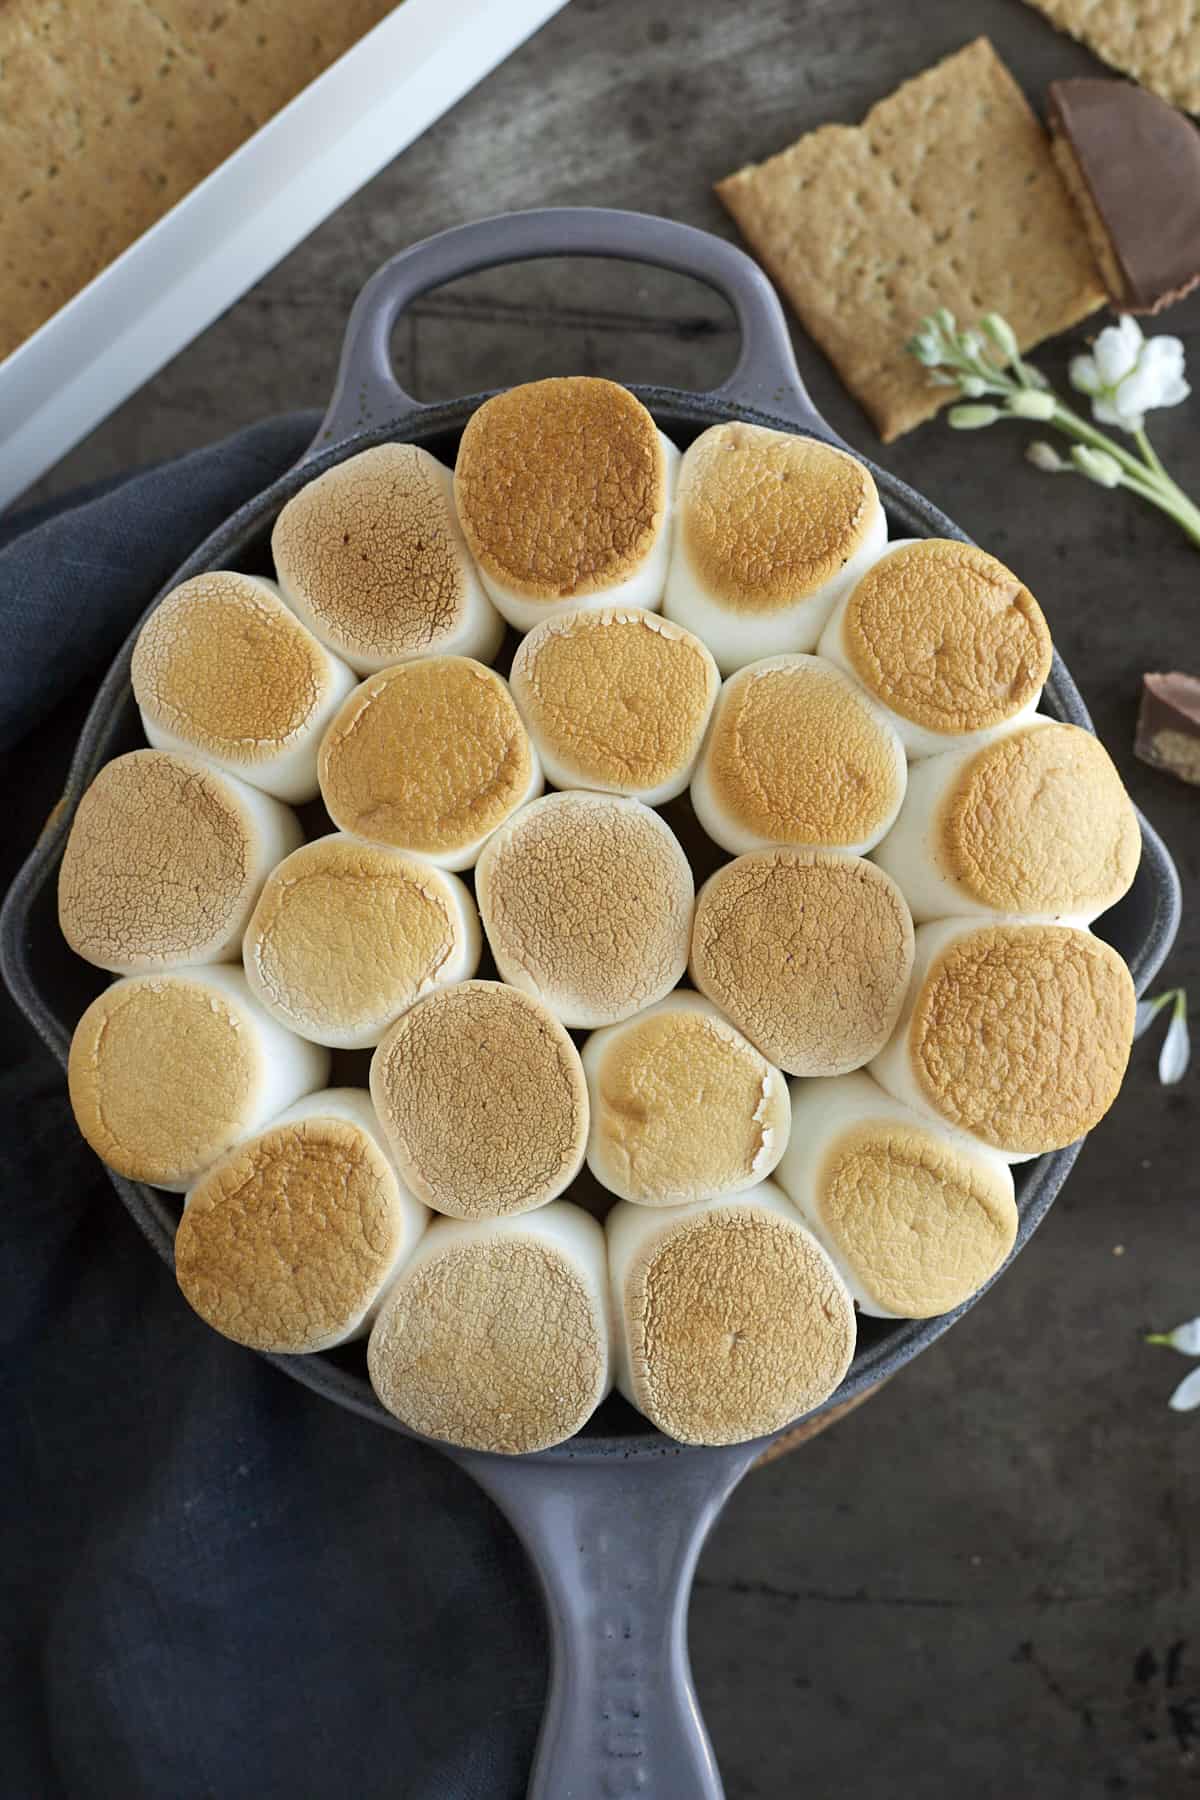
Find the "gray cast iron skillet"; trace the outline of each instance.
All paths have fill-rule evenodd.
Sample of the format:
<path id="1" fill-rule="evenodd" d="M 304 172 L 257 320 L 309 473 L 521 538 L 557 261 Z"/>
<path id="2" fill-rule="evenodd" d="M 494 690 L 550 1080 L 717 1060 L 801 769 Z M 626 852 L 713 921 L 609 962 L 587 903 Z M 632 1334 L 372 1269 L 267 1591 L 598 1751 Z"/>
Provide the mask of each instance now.
<path id="1" fill-rule="evenodd" d="M 723 1503 L 769 1440 L 723 1449 L 683 1449 L 651 1429 L 619 1400 L 611 1400 L 577 1439 L 541 1455 L 512 1459 L 441 1447 L 482 1485 L 516 1528 L 540 1577 L 552 1627 L 553 1673 L 529 1794 L 536 1800 L 582 1800 L 639 1793 L 661 1800 L 719 1800 L 722 1790 L 691 1682 L 686 1643 L 687 1594 L 700 1548 Z M 712 423 L 739 418 L 840 443 L 812 406 L 798 372 L 779 299 L 757 266 L 738 249 L 701 231 L 648 216 L 596 209 L 549 209 L 491 218 L 443 233 L 394 257 L 367 283 L 351 314 L 335 394 L 316 441 L 300 463 L 209 537 L 167 586 L 211 567 L 265 568 L 271 526 L 282 504 L 319 473 L 378 441 L 418 442 L 452 465 L 461 428 L 486 395 L 423 406 L 399 388 L 388 350 L 396 320 L 416 296 L 467 273 L 508 262 L 568 253 L 619 258 L 675 269 L 708 283 L 733 305 L 742 340 L 737 368 L 721 388 L 699 395 L 656 386 L 636 389 L 663 429 L 681 448 Z M 19 1005 L 64 1066 L 73 1025 L 100 979 L 71 956 L 56 929 L 55 875 L 79 797 L 103 762 L 141 740 L 128 680 L 132 638 L 112 665 L 84 728 L 63 799 L 10 893 L 0 923 L 0 966 Z M 1135 885 L 1099 928 L 1126 957 L 1140 993 L 1160 966 L 1177 929 L 1180 884 L 1158 835 L 1143 821 L 1143 857 Z M 860 1396 L 942 1335 L 965 1308 L 944 1318 L 906 1324 L 863 1320 L 854 1364 L 830 1405 Z M 360 1348 L 324 1355 L 269 1358 L 288 1375 L 378 1424 L 404 1432 L 372 1396 Z M 1016 1170 L 1022 1248 L 1047 1211 L 1079 1152 L 1076 1144 Z M 871 465 L 894 535 L 965 537 L 938 509 L 891 475 Z M 171 1262 L 177 1205 L 156 1190 L 112 1176 L 122 1200 L 164 1261 Z M 1090 719 L 1073 681 L 1056 655 L 1044 702 L 1047 712 L 1090 729 Z"/>

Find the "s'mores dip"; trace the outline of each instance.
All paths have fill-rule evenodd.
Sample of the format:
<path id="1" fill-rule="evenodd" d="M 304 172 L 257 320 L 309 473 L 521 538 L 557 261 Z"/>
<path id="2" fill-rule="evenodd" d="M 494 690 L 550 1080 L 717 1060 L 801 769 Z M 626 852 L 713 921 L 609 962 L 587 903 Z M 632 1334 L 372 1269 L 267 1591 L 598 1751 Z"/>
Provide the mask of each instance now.
<path id="1" fill-rule="evenodd" d="M 1111 761 L 1092 734 L 1037 712 L 1053 654 L 1043 613 L 1019 576 L 980 548 L 952 540 L 892 541 L 872 473 L 846 450 L 742 420 L 698 432 L 681 458 L 635 393 L 586 376 L 518 386 L 476 408 L 451 468 L 414 444 L 364 448 L 300 485 L 247 565 L 190 577 L 147 616 L 132 653 L 133 694 L 149 744 L 104 766 L 76 806 L 59 876 L 61 930 L 81 958 L 116 977 L 83 1012 L 70 1049 L 69 1091 L 81 1132 L 118 1177 L 184 1196 L 175 1247 L 180 1290 L 201 1319 L 240 1344 L 287 1355 L 345 1349 L 399 1425 L 436 1441 L 508 1455 L 541 1451 L 580 1432 L 614 1389 L 660 1431 L 684 1443 L 728 1445 L 779 1431 L 838 1392 L 864 1315 L 879 1333 L 962 1308 L 995 1277 L 1017 1242 L 1022 1160 L 1073 1143 L 1116 1097 L 1134 1026 L 1133 981 L 1091 926 L 1130 889 L 1140 857 L 1140 823 Z"/>

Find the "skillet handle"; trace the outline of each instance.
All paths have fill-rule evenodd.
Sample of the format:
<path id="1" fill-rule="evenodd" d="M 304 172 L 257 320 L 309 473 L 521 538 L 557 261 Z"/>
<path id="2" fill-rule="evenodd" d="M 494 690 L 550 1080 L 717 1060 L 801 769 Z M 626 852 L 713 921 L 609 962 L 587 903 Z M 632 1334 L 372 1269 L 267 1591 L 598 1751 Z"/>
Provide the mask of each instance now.
<path id="1" fill-rule="evenodd" d="M 762 1449 L 761 1443 L 716 1450 L 686 1450 L 670 1444 L 625 1458 L 507 1458 L 457 1450 L 449 1452 L 495 1501 L 519 1536 L 538 1574 L 549 1616 L 552 1659 L 550 1685 L 527 1800 L 616 1800 L 643 1793 L 657 1800 L 722 1800 L 723 1791 L 692 1683 L 687 1645 L 687 1604 L 698 1553 L 725 1500 Z"/>
<path id="2" fill-rule="evenodd" d="M 756 263 L 733 244 L 693 227 L 636 212 L 584 207 L 540 209 L 494 216 L 449 229 L 404 250 L 385 263 L 361 290 L 350 315 L 332 400 L 309 455 L 359 432 L 374 430 L 431 410 L 402 389 L 393 372 L 390 345 L 395 324 L 408 306 L 424 293 L 467 274 L 494 266 L 552 256 L 583 255 L 646 263 L 692 276 L 718 291 L 734 308 L 741 339 L 738 362 L 729 379 L 705 398 L 781 415 L 802 429 L 832 440 L 834 435 L 814 408 L 797 368 L 785 316 L 773 287 Z"/>

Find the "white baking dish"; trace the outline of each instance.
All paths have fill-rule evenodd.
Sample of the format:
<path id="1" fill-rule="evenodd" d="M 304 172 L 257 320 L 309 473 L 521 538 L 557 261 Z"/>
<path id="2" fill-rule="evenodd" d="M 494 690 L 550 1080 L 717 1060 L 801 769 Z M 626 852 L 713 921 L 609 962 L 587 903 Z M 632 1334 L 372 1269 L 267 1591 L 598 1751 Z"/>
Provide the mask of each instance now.
<path id="1" fill-rule="evenodd" d="M 566 0 L 402 0 L 402 4 L 301 93 L 0 364 L 0 510 L 8 504 L 263 275 L 315 227 L 561 7 Z"/>

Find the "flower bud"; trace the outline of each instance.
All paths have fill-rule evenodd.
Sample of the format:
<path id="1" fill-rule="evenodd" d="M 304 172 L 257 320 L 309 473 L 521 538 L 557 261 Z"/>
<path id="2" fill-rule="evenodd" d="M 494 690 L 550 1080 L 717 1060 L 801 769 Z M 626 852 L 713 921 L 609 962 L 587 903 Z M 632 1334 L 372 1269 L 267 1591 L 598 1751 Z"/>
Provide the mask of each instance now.
<path id="1" fill-rule="evenodd" d="M 1015 333 L 1007 321 L 999 313 L 992 312 L 983 316 L 979 323 L 994 347 L 1000 354 L 1006 365 L 1019 355 L 1019 348 Z"/>
<path id="2" fill-rule="evenodd" d="M 1096 450 L 1084 445 L 1075 445 L 1071 452 L 1073 464 L 1086 476 L 1105 488 L 1114 488 L 1121 484 L 1121 469 L 1116 459 L 1104 451 Z"/>
<path id="3" fill-rule="evenodd" d="M 1017 417 L 1045 422 L 1052 418 L 1056 409 L 1056 401 L 1051 393 L 1026 389 L 1021 389 L 1011 396 L 1008 403 L 1008 410 Z"/>
<path id="4" fill-rule="evenodd" d="M 957 329 L 955 316 L 949 309 L 942 307 L 937 309 L 930 317 L 934 324 L 949 338 L 953 338 Z"/>
<path id="5" fill-rule="evenodd" d="M 1029 444 L 1025 452 L 1026 458 L 1033 466 L 1044 472 L 1051 473 L 1063 472 L 1070 466 L 1048 442 L 1038 440 Z"/>
<path id="6" fill-rule="evenodd" d="M 973 375 L 961 377 L 959 384 L 962 394 L 970 399 L 980 399 L 987 391 L 987 384 L 983 378 Z"/>
<path id="7" fill-rule="evenodd" d="M 1001 417 L 999 409 L 991 405 L 969 404 L 952 407 L 947 416 L 948 422 L 954 429 L 976 429 L 991 425 Z"/>

